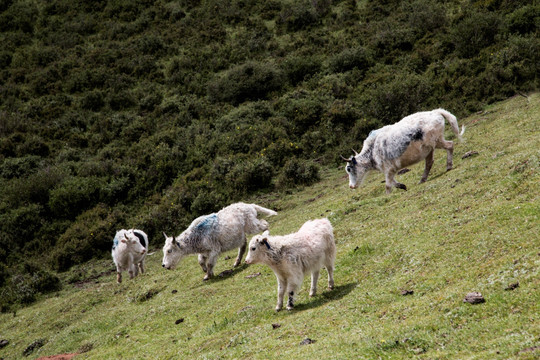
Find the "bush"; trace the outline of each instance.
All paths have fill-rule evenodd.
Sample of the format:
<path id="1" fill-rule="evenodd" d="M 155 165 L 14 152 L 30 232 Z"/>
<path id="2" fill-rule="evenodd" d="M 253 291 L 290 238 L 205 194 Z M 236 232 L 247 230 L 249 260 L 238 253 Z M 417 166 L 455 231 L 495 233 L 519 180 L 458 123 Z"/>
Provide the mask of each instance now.
<path id="1" fill-rule="evenodd" d="M 85 178 L 77 177 L 71 177 L 66 180 L 55 188 L 50 191 L 49 207 L 55 216 L 62 218 L 73 218 L 99 201 L 99 190 L 103 185 L 103 181 L 95 177 L 89 177 Z"/>
<path id="2" fill-rule="evenodd" d="M 293 158 L 288 160 L 282 170 L 278 177 L 277 183 L 280 188 L 290 187 L 300 185 L 310 185 L 320 180 L 319 167 L 315 163 L 305 160 L 301 160 L 297 158 Z"/>
<path id="3" fill-rule="evenodd" d="M 35 301 L 38 295 L 52 292 L 60 290 L 62 287 L 60 280 L 56 275 L 45 270 L 40 266 L 25 261 L 12 270 L 4 272 L 5 279 L 4 280 L 5 284 L 0 290 L 0 301 L 1 305 L 0 310 L 4 312 L 8 311 L 10 307 L 15 304 L 29 304 Z"/>
<path id="4" fill-rule="evenodd" d="M 500 17 L 497 13 L 485 12 L 474 12 L 453 27 L 450 34 L 451 40 L 455 47 L 456 54 L 461 57 L 466 58 L 471 58 L 478 54 L 480 50 L 494 43 L 496 37 L 501 29 L 502 21 Z"/>
<path id="5" fill-rule="evenodd" d="M 354 69 L 365 70 L 371 66 L 373 62 L 372 56 L 366 48 L 362 47 L 356 47 L 354 48 L 349 48 L 342 51 L 340 53 L 330 57 L 329 64 L 329 70 L 332 72 L 344 72 L 349 71 Z"/>
<path id="6" fill-rule="evenodd" d="M 269 162 L 264 157 L 260 157 L 253 160 L 248 160 L 242 161 L 235 165 L 226 177 L 226 183 L 228 187 L 234 189 L 237 193 L 242 194 L 253 191 L 268 188 L 272 182 L 273 169 Z"/>
<path id="7" fill-rule="evenodd" d="M 318 23 L 320 19 L 320 15 L 322 15 L 329 10 L 329 1 L 321 1 L 321 6 L 316 8 L 312 7 L 310 3 L 306 1 L 301 1 L 286 5 L 280 13 L 276 23 L 280 26 L 284 27 L 288 32 L 294 32 L 309 28 L 309 27 Z"/>
<path id="8" fill-rule="evenodd" d="M 82 263 L 89 260 L 94 257 L 102 256 L 110 251 L 114 235 L 119 228 L 125 228 L 126 220 L 126 215 L 122 206 L 118 206 L 113 210 L 103 204 L 100 204 L 95 207 L 81 214 L 60 237 L 50 256 L 51 265 L 58 271 L 64 271 L 69 269 L 73 265 Z"/>
<path id="9" fill-rule="evenodd" d="M 208 94 L 212 101 L 220 101 L 229 102 L 236 105 L 248 100 L 252 100 L 265 99 L 271 92 L 280 90 L 283 83 L 283 74 L 273 64 L 254 62 L 253 61 L 237 66 L 225 72 L 224 75 L 210 82 L 208 86 Z"/>
<path id="10" fill-rule="evenodd" d="M 427 78 L 414 74 L 399 74 L 389 79 L 385 82 L 366 91 L 362 97 L 363 107 L 363 113 L 381 121 L 387 124 L 395 123 L 404 117 L 420 110 L 424 103 L 429 97 L 432 91 L 432 86 Z"/>
<path id="11" fill-rule="evenodd" d="M 530 6 L 525 6 L 516 10 L 512 13 L 507 16 L 508 27 L 510 31 L 514 33 L 525 34 L 532 32 L 540 28 L 540 5 L 528 5 Z"/>
<path id="12" fill-rule="evenodd" d="M 85 94 L 81 99 L 81 108 L 86 109 L 84 110 L 99 111 L 105 105 L 105 101 L 104 99 L 103 92 L 102 92 L 98 90 L 94 90 L 86 93 Z"/>
<path id="13" fill-rule="evenodd" d="M 321 60 L 317 57 L 313 56 L 290 56 L 282 63 L 281 67 L 292 85 L 295 85 L 303 81 L 308 77 L 310 77 L 317 73 L 321 70 L 322 64 Z"/>

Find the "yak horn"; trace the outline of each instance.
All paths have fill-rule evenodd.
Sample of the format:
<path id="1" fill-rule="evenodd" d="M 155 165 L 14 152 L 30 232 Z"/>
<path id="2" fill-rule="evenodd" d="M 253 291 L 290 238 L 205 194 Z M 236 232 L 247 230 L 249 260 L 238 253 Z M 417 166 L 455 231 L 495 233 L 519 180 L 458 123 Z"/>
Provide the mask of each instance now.
<path id="1" fill-rule="evenodd" d="M 352 149 L 353 153 L 354 151 L 355 156 L 357 156 L 359 154 L 356 150 Z"/>
<path id="2" fill-rule="evenodd" d="M 343 160 L 347 162 L 351 162 L 351 159 L 348 159 L 344 157 L 341 155 L 340 156 Z"/>

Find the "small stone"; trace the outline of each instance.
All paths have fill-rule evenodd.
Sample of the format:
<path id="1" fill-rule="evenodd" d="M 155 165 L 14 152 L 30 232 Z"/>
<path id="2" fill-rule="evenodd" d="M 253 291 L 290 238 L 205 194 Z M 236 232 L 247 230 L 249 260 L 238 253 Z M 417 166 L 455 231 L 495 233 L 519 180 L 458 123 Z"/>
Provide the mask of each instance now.
<path id="1" fill-rule="evenodd" d="M 171 290 L 173 291 L 170 293 L 175 294 L 179 291 L 175 290 Z"/>
<path id="2" fill-rule="evenodd" d="M 519 287 L 519 282 L 515 282 L 516 283 L 509 284 L 507 287 L 506 286 L 504 290 L 509 291 L 513 290 Z"/>
<path id="3" fill-rule="evenodd" d="M 281 324 L 275 323 L 273 323 L 272 326 L 273 329 L 277 329 L 277 328 L 281 327 Z"/>
<path id="4" fill-rule="evenodd" d="M 175 321 L 175 325 L 177 325 L 183 322 L 184 322 L 184 318 L 181 318 Z"/>
<path id="5" fill-rule="evenodd" d="M 8 345 L 9 343 L 9 341 L 5 339 L 1 339 L 3 340 L 0 340 L 0 349 Z"/>
<path id="6" fill-rule="evenodd" d="M 475 304 L 484 303 L 485 301 L 484 297 L 478 292 L 472 292 L 467 294 L 464 300 L 464 302 Z"/>
<path id="7" fill-rule="evenodd" d="M 307 338 L 303 340 L 300 344 L 301 345 L 305 345 L 312 344 L 316 342 L 316 340 L 313 340 L 309 338 Z"/>
<path id="8" fill-rule="evenodd" d="M 402 296 L 405 296 L 414 294 L 414 291 L 412 290 L 402 290 L 401 293 Z"/>

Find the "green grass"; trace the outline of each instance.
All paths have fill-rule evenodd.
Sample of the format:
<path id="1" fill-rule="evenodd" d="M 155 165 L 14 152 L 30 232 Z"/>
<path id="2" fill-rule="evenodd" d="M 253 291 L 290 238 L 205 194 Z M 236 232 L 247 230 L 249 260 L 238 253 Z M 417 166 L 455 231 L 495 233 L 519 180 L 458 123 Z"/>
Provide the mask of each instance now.
<path id="1" fill-rule="evenodd" d="M 45 345 L 32 353 L 31 357 L 82 351 L 79 359 L 342 359 L 346 358 L 363 359 L 536 359 L 540 353 L 540 94 L 534 94 L 528 99 L 517 97 L 489 107 L 483 112 L 459 121 L 467 126 L 464 143 L 456 144 L 454 170 L 445 173 L 446 152 L 439 150 L 428 182 L 418 185 L 424 165 L 417 165 L 399 178 L 410 190 L 385 194 L 382 173 L 373 174 L 358 190 L 347 189 L 348 181 L 342 168 L 325 170 L 319 184 L 287 194 L 269 194 L 251 200 L 278 209 L 279 215 L 270 219 L 272 234 L 283 234 L 297 230 L 306 220 L 326 216 L 333 223 L 338 250 L 335 275 L 336 290 L 326 291 L 326 271 L 321 273 L 318 296 L 308 298 L 309 276 L 305 281 L 293 311 L 275 312 L 276 280 L 270 269 L 262 265 L 242 266 L 231 275 L 206 282 L 194 256 L 185 259 L 175 272 L 161 269 L 161 238 L 149 239 L 158 252 L 148 258 L 146 274 L 118 286 L 113 272 L 78 286 L 66 285 L 62 291 L 17 311 L 0 315 L 0 338 L 9 340 L 9 345 L 0 350 L 0 358 L 21 359 L 23 350 L 36 339 L 46 339 Z M 111 260 L 87 263 L 63 276 L 67 279 L 75 272 L 82 271 L 87 278 L 113 268 Z M 233 267 L 234 251 L 219 257 L 216 274 Z M 472 306 L 463 302 L 465 294 L 480 291 L 487 302 Z M 517 280 L 520 286 L 511 292 L 504 289 Z M 462 159 L 467 151 L 477 151 L 478 155 Z M 315 340 L 313 344 L 299 345 L 306 337 Z M 413 295 L 403 296 L 400 290 L 413 290 Z M 260 276 L 245 278 L 260 271 Z"/>

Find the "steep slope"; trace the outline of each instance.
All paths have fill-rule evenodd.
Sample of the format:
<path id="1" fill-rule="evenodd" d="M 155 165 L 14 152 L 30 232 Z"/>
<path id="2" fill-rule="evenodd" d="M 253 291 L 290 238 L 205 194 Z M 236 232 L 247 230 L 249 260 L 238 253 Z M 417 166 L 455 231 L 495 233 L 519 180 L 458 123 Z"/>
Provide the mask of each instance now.
<path id="1" fill-rule="evenodd" d="M 160 237 L 149 239 L 158 252 L 148 258 L 147 273 L 132 281 L 116 284 L 110 260 L 94 261 L 73 269 L 64 276 L 74 284 L 65 287 L 57 296 L 46 297 L 14 314 L 0 314 L 0 337 L 8 340 L 10 344 L 0 350 L 0 356 L 6 359 L 20 358 L 24 350 L 36 340 L 44 339 L 31 353 L 33 357 L 63 353 L 83 352 L 79 359 L 127 358 L 148 359 L 192 358 L 259 359 L 415 358 L 534 359 L 540 355 L 540 239 L 538 233 L 540 217 L 540 95 L 534 94 L 528 98 L 516 97 L 489 107 L 458 122 L 467 126 L 465 142 L 456 146 L 454 171 L 445 172 L 445 152 L 437 152 L 431 176 L 425 184 L 417 185 L 423 166 L 417 165 L 399 179 L 408 186 L 408 192 L 396 191 L 386 196 L 381 174 L 374 174 L 357 191 L 348 190 L 344 169 L 325 169 L 320 183 L 285 194 L 267 194 L 250 200 L 276 209 L 279 215 L 270 219 L 272 233 L 279 234 L 295 231 L 306 219 L 327 216 L 334 226 L 338 252 L 335 272 L 336 288 L 309 299 L 306 279 L 294 311 L 275 313 L 276 282 L 272 272 L 266 267 L 244 265 L 209 282 L 201 282 L 202 274 L 195 257 L 186 258 L 177 271 L 166 271 L 161 268 Z M 470 291 L 480 291 L 486 302 L 475 306 L 462 301 Z M 216 275 L 230 268 L 234 260 L 221 256 L 215 269 Z M 319 282 L 322 290 L 326 274 L 323 270 Z M 314 340 L 312 344 L 300 345 L 307 338 Z M 472 151 L 478 154 L 461 158 Z"/>

